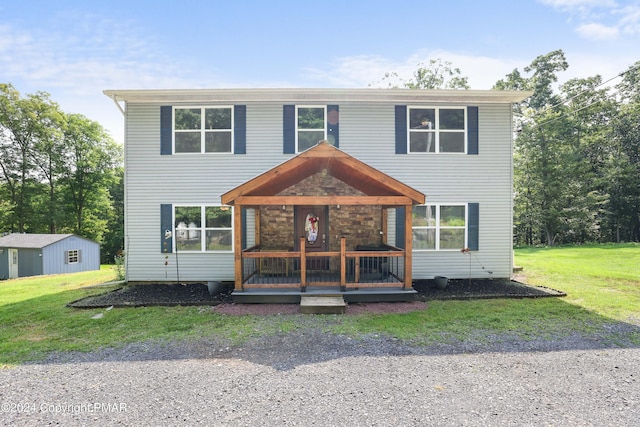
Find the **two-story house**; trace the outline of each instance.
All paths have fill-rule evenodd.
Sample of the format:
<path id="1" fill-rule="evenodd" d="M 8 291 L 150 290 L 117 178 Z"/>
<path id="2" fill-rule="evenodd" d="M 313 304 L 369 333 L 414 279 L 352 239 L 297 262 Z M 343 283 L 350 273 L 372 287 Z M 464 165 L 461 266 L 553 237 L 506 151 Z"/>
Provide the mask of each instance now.
<path id="1" fill-rule="evenodd" d="M 513 150 L 512 103 L 523 101 L 531 93 L 503 91 L 375 89 L 214 89 L 210 90 L 108 90 L 103 92 L 117 103 L 125 118 L 125 241 L 127 282 L 176 282 L 235 281 L 235 296 L 264 290 L 301 293 L 320 287 L 351 295 L 389 291 L 411 294 L 413 280 L 444 276 L 452 278 L 509 278 L 512 270 Z"/>

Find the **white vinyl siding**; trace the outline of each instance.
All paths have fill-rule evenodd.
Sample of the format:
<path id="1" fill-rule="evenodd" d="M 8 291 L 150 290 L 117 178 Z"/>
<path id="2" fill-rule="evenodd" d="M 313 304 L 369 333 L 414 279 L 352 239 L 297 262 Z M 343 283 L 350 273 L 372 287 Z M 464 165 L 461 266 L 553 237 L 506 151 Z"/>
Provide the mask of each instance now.
<path id="1" fill-rule="evenodd" d="M 480 251 L 474 253 L 474 261 L 470 268 L 469 257 L 457 251 L 415 251 L 413 257 L 413 275 L 415 279 L 444 275 L 454 278 L 485 277 L 492 271 L 492 277 L 510 277 L 512 265 L 511 109 L 509 104 L 485 104 L 479 106 L 479 156 L 444 153 L 434 156 L 396 155 L 394 142 L 395 128 L 394 107 L 398 102 L 368 104 L 363 102 L 352 103 L 333 99 L 319 100 L 327 105 L 338 104 L 340 109 L 340 149 L 375 168 L 424 193 L 429 205 L 454 201 L 462 203 L 476 202 L 480 204 Z M 175 253 L 167 254 L 169 267 L 164 269 L 165 255 L 160 252 L 160 205 L 164 203 L 179 205 L 219 205 L 221 195 L 248 180 L 291 158 L 293 154 L 283 154 L 283 105 L 297 102 L 247 102 L 241 99 L 237 102 L 246 105 L 246 154 L 231 156 L 161 156 L 159 148 L 160 134 L 160 104 L 127 104 L 126 129 L 126 218 L 125 241 L 127 248 L 127 272 L 129 281 L 175 281 Z M 185 254 L 179 258 L 181 281 L 234 280 L 234 264 L 233 253 L 200 252 Z M 252 245 L 254 228 L 253 210 L 247 213 L 247 245 Z M 389 243 L 395 243 L 395 209 L 389 209 Z M 434 106 L 433 101 L 424 105 Z M 420 106 L 412 101 L 411 106 Z"/>

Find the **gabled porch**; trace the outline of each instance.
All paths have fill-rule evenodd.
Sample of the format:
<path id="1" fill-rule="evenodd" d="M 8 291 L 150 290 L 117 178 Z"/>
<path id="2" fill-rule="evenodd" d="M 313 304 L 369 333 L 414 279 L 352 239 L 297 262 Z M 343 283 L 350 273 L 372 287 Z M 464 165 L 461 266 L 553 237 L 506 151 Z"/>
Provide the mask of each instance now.
<path id="1" fill-rule="evenodd" d="M 312 293 L 341 294 L 348 301 L 411 300 L 415 293 L 412 287 L 412 205 L 425 203 L 423 194 L 323 141 L 310 149 L 233 189 L 222 196 L 222 204 L 234 205 L 234 256 L 235 278 L 234 300 L 245 302 L 298 302 L 301 295 Z M 396 214 L 402 213 L 404 226 L 404 248 L 388 245 L 388 218 L 390 209 L 397 209 Z M 245 232 L 243 218 L 249 209 L 255 214 L 255 246 L 243 249 L 242 238 Z"/>

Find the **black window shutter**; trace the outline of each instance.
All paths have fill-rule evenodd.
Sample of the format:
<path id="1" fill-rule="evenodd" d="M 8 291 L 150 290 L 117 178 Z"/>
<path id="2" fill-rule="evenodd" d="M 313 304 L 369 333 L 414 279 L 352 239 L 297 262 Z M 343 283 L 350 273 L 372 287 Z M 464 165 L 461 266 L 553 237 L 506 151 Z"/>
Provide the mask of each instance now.
<path id="1" fill-rule="evenodd" d="M 64 263 L 67 264 L 69 263 L 69 251 L 64 251 Z"/>
<path id="2" fill-rule="evenodd" d="M 479 251 L 479 203 L 468 203 L 468 248 L 473 251 Z"/>
<path id="3" fill-rule="evenodd" d="M 295 154 L 295 134 L 296 128 L 295 105 L 283 105 L 283 154 Z"/>
<path id="4" fill-rule="evenodd" d="M 160 234 L 161 242 L 161 253 L 172 253 L 173 232 L 172 219 L 172 204 L 161 204 Z M 167 238 L 165 237 L 167 231 L 171 232 L 171 237 Z"/>
<path id="5" fill-rule="evenodd" d="M 327 105 L 327 130 L 329 141 L 337 148 L 339 148 L 339 105 Z M 332 123 L 334 118 L 336 123 Z"/>
<path id="6" fill-rule="evenodd" d="M 163 155 L 172 155 L 172 106 L 160 106 L 160 143 L 161 147 L 160 154 Z"/>
<path id="7" fill-rule="evenodd" d="M 471 155 L 475 155 L 479 154 L 479 141 L 478 118 L 478 107 L 468 106 L 467 109 L 467 115 L 468 133 L 467 137 L 468 141 L 468 148 L 467 152 Z"/>
<path id="8" fill-rule="evenodd" d="M 407 106 L 395 106 L 395 132 L 396 154 L 407 154 Z"/>
<path id="9" fill-rule="evenodd" d="M 246 105 L 235 105 L 234 108 L 234 154 L 246 154 Z"/>
<path id="10" fill-rule="evenodd" d="M 396 207 L 396 247 L 401 248 L 405 248 L 405 207 Z"/>

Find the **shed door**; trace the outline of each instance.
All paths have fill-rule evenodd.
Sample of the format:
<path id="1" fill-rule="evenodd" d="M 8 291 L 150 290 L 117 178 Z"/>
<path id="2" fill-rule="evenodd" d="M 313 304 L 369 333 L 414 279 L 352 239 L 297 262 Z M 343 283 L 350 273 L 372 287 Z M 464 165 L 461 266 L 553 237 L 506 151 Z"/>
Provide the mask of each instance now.
<path id="1" fill-rule="evenodd" d="M 18 278 L 18 250 L 16 249 L 10 249 L 8 250 L 9 260 L 9 277 L 10 279 L 14 278 Z"/>

